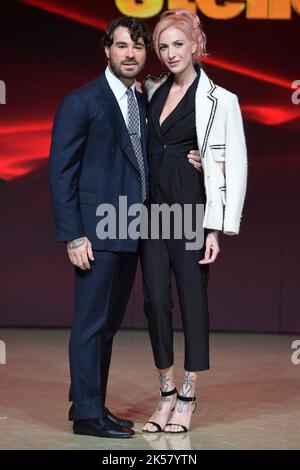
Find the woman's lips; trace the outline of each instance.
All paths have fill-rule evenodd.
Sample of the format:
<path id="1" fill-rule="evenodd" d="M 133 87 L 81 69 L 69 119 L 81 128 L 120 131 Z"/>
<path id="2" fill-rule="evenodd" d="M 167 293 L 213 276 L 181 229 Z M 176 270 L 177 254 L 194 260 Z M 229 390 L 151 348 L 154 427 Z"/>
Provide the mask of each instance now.
<path id="1" fill-rule="evenodd" d="M 170 67 L 174 67 L 178 65 L 180 62 L 181 61 L 172 61 L 174 62 L 170 62 L 168 63 Z"/>

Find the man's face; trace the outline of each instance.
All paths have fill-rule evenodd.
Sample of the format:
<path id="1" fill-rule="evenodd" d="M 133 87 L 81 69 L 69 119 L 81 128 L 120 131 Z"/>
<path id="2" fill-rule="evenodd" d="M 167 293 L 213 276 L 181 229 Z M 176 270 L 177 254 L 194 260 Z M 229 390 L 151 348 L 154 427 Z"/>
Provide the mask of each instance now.
<path id="1" fill-rule="evenodd" d="M 114 32 L 113 40 L 114 39 L 113 45 L 104 47 L 106 55 L 109 60 L 109 65 L 113 73 L 121 80 L 126 82 L 135 79 L 144 66 L 146 58 L 146 50 L 143 38 L 139 38 L 136 43 L 132 41 L 129 30 L 127 28 L 120 26 Z"/>

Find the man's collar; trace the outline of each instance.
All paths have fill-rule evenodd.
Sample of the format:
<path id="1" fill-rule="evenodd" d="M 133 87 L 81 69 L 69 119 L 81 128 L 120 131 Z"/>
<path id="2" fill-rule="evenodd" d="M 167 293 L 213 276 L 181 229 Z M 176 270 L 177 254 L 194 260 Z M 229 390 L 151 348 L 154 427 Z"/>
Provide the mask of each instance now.
<path id="1" fill-rule="evenodd" d="M 112 90 L 115 96 L 118 101 L 121 100 L 124 95 L 127 91 L 128 87 L 115 75 L 113 73 L 110 69 L 108 65 L 105 71 L 105 75 L 110 87 Z M 135 83 L 132 83 L 134 84 L 130 87 L 134 93 L 135 91 Z"/>

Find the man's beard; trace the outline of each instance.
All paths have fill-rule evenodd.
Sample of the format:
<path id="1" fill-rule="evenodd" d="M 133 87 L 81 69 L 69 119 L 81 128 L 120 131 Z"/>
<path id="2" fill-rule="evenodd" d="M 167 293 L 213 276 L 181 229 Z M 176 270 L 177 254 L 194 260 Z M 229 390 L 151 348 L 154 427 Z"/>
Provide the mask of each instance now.
<path id="1" fill-rule="evenodd" d="M 138 62 L 134 61 L 126 61 L 127 64 L 131 63 L 136 65 L 138 69 L 131 71 L 123 71 L 121 67 L 125 61 L 120 65 L 112 61 L 112 59 L 109 59 L 109 64 L 112 71 L 117 78 L 122 79 L 135 79 L 138 74 L 142 69 L 143 68 Z"/>

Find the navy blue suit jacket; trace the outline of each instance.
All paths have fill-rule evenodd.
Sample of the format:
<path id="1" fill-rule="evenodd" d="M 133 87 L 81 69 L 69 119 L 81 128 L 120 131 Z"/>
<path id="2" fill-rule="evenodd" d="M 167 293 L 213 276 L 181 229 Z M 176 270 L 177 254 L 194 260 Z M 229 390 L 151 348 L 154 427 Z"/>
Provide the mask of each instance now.
<path id="1" fill-rule="evenodd" d="M 138 240 L 120 239 L 117 232 L 117 239 L 100 240 L 96 234 L 96 226 L 100 219 L 95 213 L 99 204 L 108 203 L 115 207 L 118 222 L 119 212 L 119 196 L 127 196 L 128 206 L 141 202 L 141 186 L 140 173 L 127 128 L 118 103 L 103 73 L 98 78 L 66 96 L 61 103 L 54 120 L 49 165 L 49 176 L 54 216 L 55 233 L 57 241 L 66 241 L 85 236 L 89 238 L 94 249 L 112 251 L 137 251 Z M 148 171 L 146 147 L 147 140 L 146 101 L 142 93 L 136 93 L 140 112 L 141 137 L 146 177 L 148 183 Z"/>

